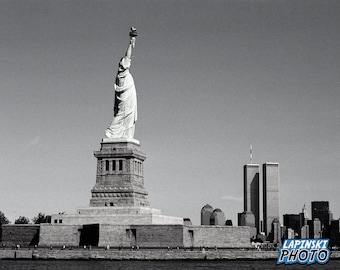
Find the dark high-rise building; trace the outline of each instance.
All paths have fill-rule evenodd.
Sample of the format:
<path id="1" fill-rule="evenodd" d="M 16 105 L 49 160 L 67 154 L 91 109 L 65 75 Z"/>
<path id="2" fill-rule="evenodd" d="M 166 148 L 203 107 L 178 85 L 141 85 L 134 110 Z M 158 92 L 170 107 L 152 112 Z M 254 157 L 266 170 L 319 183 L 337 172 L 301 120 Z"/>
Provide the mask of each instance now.
<path id="1" fill-rule="evenodd" d="M 263 165 L 263 211 L 264 231 L 267 236 L 271 233 L 272 223 L 275 219 L 279 220 L 279 164 L 277 163 L 268 162 Z"/>
<path id="2" fill-rule="evenodd" d="M 336 219 L 338 220 L 333 220 L 331 221 L 330 230 L 330 246 L 340 246 L 340 219 Z"/>
<path id="3" fill-rule="evenodd" d="M 317 218 L 320 220 L 321 224 L 322 237 L 329 237 L 330 219 L 331 214 L 329 210 L 329 202 L 327 201 L 313 201 L 312 203 L 311 201 L 312 211 L 312 220 L 314 220 Z"/>
<path id="4" fill-rule="evenodd" d="M 257 232 L 259 232 L 260 228 L 260 214 L 259 191 L 259 165 L 257 164 L 246 164 L 248 165 L 244 165 L 244 212 L 251 212 L 254 214 L 255 220 L 255 227 L 257 228 Z"/>
<path id="5" fill-rule="evenodd" d="M 323 225 L 324 224 L 328 224 L 330 223 L 329 216 L 329 202 L 327 201 L 313 201 L 312 203 L 311 201 L 312 211 L 312 220 L 316 219 L 314 218 L 319 218 Z"/>
<path id="6" fill-rule="evenodd" d="M 287 230 L 289 228 L 293 230 L 294 230 L 294 236 L 299 235 L 300 235 L 300 229 L 303 225 L 301 224 L 302 218 L 301 219 L 301 214 L 286 214 L 284 215 L 283 216 L 283 225 L 286 226 Z"/>
<path id="7" fill-rule="evenodd" d="M 308 234 L 309 238 L 314 238 L 314 224 L 313 220 L 307 220 Z"/>
<path id="8" fill-rule="evenodd" d="M 294 237 L 298 236 L 300 238 L 308 238 L 307 235 L 309 235 L 309 228 L 307 225 L 308 218 L 307 209 L 305 205 L 303 205 L 302 212 L 298 214 L 287 214 L 283 215 L 283 225 L 287 228 L 294 230 Z"/>

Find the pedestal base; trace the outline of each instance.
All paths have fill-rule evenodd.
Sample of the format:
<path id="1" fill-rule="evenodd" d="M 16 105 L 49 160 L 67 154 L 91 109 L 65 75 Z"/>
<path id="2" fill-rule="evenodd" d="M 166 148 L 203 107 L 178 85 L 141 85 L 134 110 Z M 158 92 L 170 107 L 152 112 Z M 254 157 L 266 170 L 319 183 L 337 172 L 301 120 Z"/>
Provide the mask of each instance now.
<path id="1" fill-rule="evenodd" d="M 176 224 L 183 225 L 183 218 L 162 215 L 160 210 L 148 207 L 89 207 L 85 208 L 77 208 L 77 214 L 58 214 L 52 215 L 51 220 L 52 224 L 73 225 L 96 224 L 127 225 L 150 225 L 154 224 L 163 225 Z"/>
<path id="2" fill-rule="evenodd" d="M 96 183 L 91 191 L 92 195 L 90 201 L 90 207 L 149 207 L 148 194 L 144 186 L 144 179 L 143 162 L 146 158 L 146 156 L 140 149 L 140 145 L 138 140 L 125 138 L 104 138 L 101 143 L 101 147 L 100 151 L 95 151 L 94 154 L 97 159 L 97 166 Z"/>
<path id="3" fill-rule="evenodd" d="M 138 140 L 131 138 L 103 138 L 102 141 L 102 143 L 132 143 L 138 145 L 140 145 L 140 142 Z"/>

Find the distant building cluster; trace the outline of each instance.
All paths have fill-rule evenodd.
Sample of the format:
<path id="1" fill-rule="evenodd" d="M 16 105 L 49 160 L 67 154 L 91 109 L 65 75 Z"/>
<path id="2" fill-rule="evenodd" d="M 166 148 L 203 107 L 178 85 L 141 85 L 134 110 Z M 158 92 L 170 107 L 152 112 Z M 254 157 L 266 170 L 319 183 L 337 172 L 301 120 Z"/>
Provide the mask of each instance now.
<path id="1" fill-rule="evenodd" d="M 264 241 L 268 241 L 272 243 L 281 243 L 281 225 L 279 219 L 279 163 L 267 162 L 262 165 L 262 184 L 263 206 L 262 211 L 264 220 L 260 221 L 260 164 L 248 164 L 244 165 L 244 177 L 243 181 L 244 191 L 244 207 L 243 212 L 238 214 L 238 226 L 245 226 L 250 227 L 250 238 L 254 240 L 260 238 Z M 223 212 L 219 208 L 215 209 L 210 205 L 208 204 L 201 209 L 201 225 L 232 225 L 232 220 L 226 220 Z"/>
<path id="2" fill-rule="evenodd" d="M 297 214 L 287 214 L 283 215 L 283 221 L 282 234 L 283 238 L 288 239 L 292 239 L 296 238 L 300 239 L 309 238 L 315 239 L 324 238 L 330 238 L 330 246 L 335 247 L 335 246 L 340 247 L 340 219 L 333 220 L 333 215 L 330 210 L 328 201 L 311 201 L 311 219 L 308 218 L 307 210 L 305 204 L 303 207 L 301 213 Z"/>
<path id="3" fill-rule="evenodd" d="M 238 226 L 245 226 L 250 227 L 250 237 L 251 241 L 268 243 L 272 243 L 279 246 L 282 243 L 283 239 L 306 238 L 312 239 L 329 238 L 331 247 L 340 247 L 340 219 L 333 220 L 333 215 L 330 210 L 328 201 L 315 201 L 311 202 L 311 219 L 309 219 L 306 206 L 303 206 L 301 213 L 295 214 L 283 214 L 283 225 L 281 225 L 280 220 L 279 163 L 271 162 L 267 162 L 262 165 L 262 178 L 260 177 L 260 164 L 246 164 L 243 168 L 243 190 L 244 198 L 243 202 L 244 208 L 242 213 L 238 213 Z M 226 219 L 222 210 L 218 208 L 214 209 L 211 205 L 207 204 L 201 210 L 201 225 L 232 225 L 232 221 Z M 260 199 L 262 190 L 262 209 Z M 261 209 L 263 220 L 260 219 Z M 262 179 L 262 186 L 260 182 L 260 179 Z"/>

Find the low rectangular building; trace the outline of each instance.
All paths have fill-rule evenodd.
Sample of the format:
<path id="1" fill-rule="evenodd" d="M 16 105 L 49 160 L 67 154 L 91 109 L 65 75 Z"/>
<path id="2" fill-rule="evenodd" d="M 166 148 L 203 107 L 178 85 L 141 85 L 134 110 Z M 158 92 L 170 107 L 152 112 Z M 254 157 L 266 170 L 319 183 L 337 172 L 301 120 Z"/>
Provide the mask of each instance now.
<path id="1" fill-rule="evenodd" d="M 164 248 L 169 247 L 173 248 L 178 247 L 184 248 L 199 247 L 240 248 L 246 248 L 250 247 L 250 227 L 246 226 L 228 226 L 164 225 L 125 225 L 103 224 L 68 225 L 62 224 L 45 223 L 38 225 L 3 225 L 2 244 L 9 246 L 14 246 L 19 245 L 23 247 L 36 245 L 44 247 L 80 246 L 87 245 L 103 247 L 109 246 L 114 247 L 125 247 L 138 246 L 142 248 Z"/>
<path id="2" fill-rule="evenodd" d="M 250 247 L 250 227 L 244 226 L 237 227 L 235 226 L 198 226 L 176 225 L 124 225 L 102 224 L 75 225 L 49 224 L 42 224 L 40 232 L 40 246 L 76 246 L 83 245 L 121 247 L 139 246 L 143 248 L 186 247 L 184 248 L 197 247 L 202 247 L 243 248 Z"/>

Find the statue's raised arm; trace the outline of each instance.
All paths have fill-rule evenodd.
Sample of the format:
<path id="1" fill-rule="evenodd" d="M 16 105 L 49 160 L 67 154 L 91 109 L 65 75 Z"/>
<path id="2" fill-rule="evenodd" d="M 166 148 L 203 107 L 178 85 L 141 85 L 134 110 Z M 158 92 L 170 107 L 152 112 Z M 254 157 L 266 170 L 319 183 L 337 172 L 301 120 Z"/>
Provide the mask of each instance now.
<path id="1" fill-rule="evenodd" d="M 135 123 L 137 119 L 137 103 L 136 90 L 133 78 L 129 70 L 131 65 L 132 50 L 135 46 L 137 34 L 136 28 L 131 27 L 130 36 L 130 41 L 126 52 L 124 57 L 120 60 L 114 86 L 115 93 L 114 104 L 114 109 L 113 120 L 109 127 L 106 129 L 105 133 L 106 137 L 111 138 L 133 138 L 134 135 Z"/>
<path id="2" fill-rule="evenodd" d="M 130 36 L 130 42 L 127 49 L 125 56 L 126 57 L 130 58 L 131 60 L 132 54 L 132 49 L 135 48 L 136 39 L 137 35 L 137 32 L 135 27 L 131 27 L 131 30 L 129 34 Z"/>

